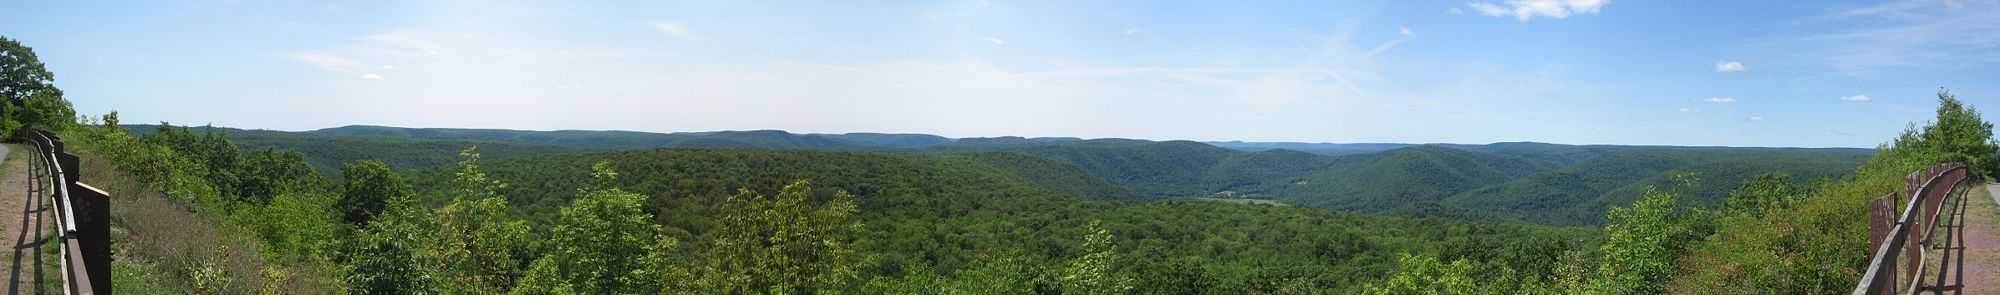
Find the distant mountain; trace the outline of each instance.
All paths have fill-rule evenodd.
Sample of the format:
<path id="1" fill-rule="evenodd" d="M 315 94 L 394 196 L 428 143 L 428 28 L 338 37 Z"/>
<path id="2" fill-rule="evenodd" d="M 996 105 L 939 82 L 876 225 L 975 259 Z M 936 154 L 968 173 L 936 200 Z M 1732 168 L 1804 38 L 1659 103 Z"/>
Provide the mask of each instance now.
<path id="1" fill-rule="evenodd" d="M 424 169 L 452 163 L 458 160 L 458 151 L 476 145 L 484 158 L 498 160 L 525 156 L 581 152 L 586 150 L 562 146 L 489 141 L 416 139 L 407 137 L 377 136 L 335 136 L 307 133 L 210 127 L 189 127 L 194 133 L 223 132 L 235 144 L 245 149 L 277 148 L 300 152 L 318 173 L 329 178 L 339 178 L 341 168 L 346 164 L 361 160 L 380 160 L 397 169 Z M 127 130 L 140 135 L 151 134 L 157 131 L 157 125 L 123 125 Z"/>
<path id="2" fill-rule="evenodd" d="M 1698 180 L 1683 204 L 1700 207 L 1715 206 L 1743 181 L 1765 172 L 1784 172 L 1801 182 L 1846 176 L 1872 155 L 1872 150 L 1864 149 L 1643 147 L 1600 148 L 1609 150 L 1603 155 L 1552 171 L 1460 193 L 1443 202 L 1455 207 L 1520 217 L 1524 220 L 1549 224 L 1595 224 L 1601 221 L 1606 208 L 1631 203 L 1649 187 L 1666 188 L 1671 185 L 1670 174 L 1691 172 Z"/>
<path id="3" fill-rule="evenodd" d="M 1282 190 L 1278 199 L 1302 205 L 1366 212 L 1386 212 L 1424 202 L 1436 202 L 1461 192 L 1500 183 L 1554 169 L 1557 164 L 1508 155 L 1426 145 L 1409 147 L 1371 154 L 1344 156 L 1299 178 L 1294 184 Z"/>
<path id="4" fill-rule="evenodd" d="M 400 169 L 426 169 L 454 162 L 459 149 L 477 144 L 486 158 L 494 160 L 615 150 L 685 149 L 690 150 L 794 150 L 886 152 L 870 159 L 915 159 L 889 155 L 901 154 L 955 167 L 981 167 L 1042 191 L 1099 199 L 1140 201 L 1200 197 L 1270 199 L 1297 205 L 1382 214 L 1437 214 L 1567 225 L 1598 224 L 1606 207 L 1628 204 L 1648 187 L 1666 184 L 1671 174 L 1691 171 L 1702 180 L 1692 205 L 1712 206 L 1743 180 L 1765 171 L 1786 171 L 1802 181 L 1845 175 L 1874 152 L 1868 149 L 1822 149 L 1583 145 L 1513 142 L 1480 145 L 1367 143 L 1363 144 L 1162 141 L 1057 137 L 995 137 L 955 139 L 932 135 L 871 133 L 799 134 L 776 130 L 657 133 L 625 131 L 539 131 L 348 126 L 301 132 L 214 128 L 246 148 L 283 148 L 301 151 L 321 174 L 336 177 L 340 165 L 362 159 L 382 160 Z M 135 133 L 150 133 L 153 125 L 127 125 Z M 834 154 L 809 154 L 857 161 L 873 162 Z M 745 154 L 764 156 L 807 155 L 790 153 Z M 706 156 L 706 151 L 670 156 Z M 815 166 L 826 174 L 840 169 Z M 699 162 L 731 163 L 736 160 Z"/>
<path id="5" fill-rule="evenodd" d="M 1292 142 L 1255 142 L 1233 141 L 1211 141 L 1206 143 L 1220 147 L 1245 151 L 1260 151 L 1282 149 L 1325 155 L 1341 155 L 1371 153 L 1412 146 L 1415 144 L 1385 143 L 1314 143 Z"/>
<path id="6" fill-rule="evenodd" d="M 1239 152 L 1192 141 L 1166 141 L 1162 142 L 1122 139 L 1095 139 L 1021 148 L 1019 152 L 1074 165 L 1091 175 L 1124 187 L 1144 197 L 1197 196 L 1214 192 L 1205 172 Z"/>

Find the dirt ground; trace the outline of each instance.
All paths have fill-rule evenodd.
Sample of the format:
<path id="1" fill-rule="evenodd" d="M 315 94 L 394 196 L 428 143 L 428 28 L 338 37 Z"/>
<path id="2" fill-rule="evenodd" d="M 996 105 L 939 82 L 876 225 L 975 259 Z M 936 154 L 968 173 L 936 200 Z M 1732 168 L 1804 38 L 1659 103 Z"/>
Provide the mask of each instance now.
<path id="1" fill-rule="evenodd" d="M 2000 294 L 2000 217 L 2000 195 L 2000 184 L 1986 184 L 1983 190 L 1976 190 L 1969 195 L 1966 211 L 1965 243 L 1964 278 L 1964 294 Z"/>
<path id="2" fill-rule="evenodd" d="M 21 147 L 11 145 L 0 145 L 0 158 L 8 159 L 0 164 L 0 238 L 5 238 L 12 247 L 9 272 L 10 279 L 7 288 L 8 294 L 44 294 L 40 282 L 46 265 L 58 262 L 43 260 L 37 248 L 44 239 L 48 225 L 42 224 L 40 218 L 44 213 L 38 198 L 31 198 L 28 185 L 30 181 L 27 160 L 19 153 L 9 153 Z"/>

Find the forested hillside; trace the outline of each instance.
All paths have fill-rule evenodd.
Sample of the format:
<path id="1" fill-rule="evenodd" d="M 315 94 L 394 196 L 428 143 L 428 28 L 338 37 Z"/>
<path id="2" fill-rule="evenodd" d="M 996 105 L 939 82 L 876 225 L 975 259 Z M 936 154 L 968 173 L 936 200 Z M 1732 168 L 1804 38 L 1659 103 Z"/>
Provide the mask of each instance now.
<path id="1" fill-rule="evenodd" d="M 1196 142 L 1116 139 L 1032 138 L 1015 137 L 954 139 L 925 135 L 893 134 L 796 135 L 777 131 L 736 131 L 666 134 L 633 132 L 531 131 L 459 129 L 422 129 L 353 126 L 306 132 L 288 132 L 197 127 L 189 132 L 225 134 L 246 149 L 278 148 L 297 151 L 323 175 L 336 175 L 340 164 L 363 159 L 380 160 L 397 170 L 426 169 L 455 161 L 455 150 L 476 145 L 490 159 L 583 152 L 623 146 L 661 145 L 667 148 L 870 151 L 904 154 L 949 154 L 972 158 L 1032 181 L 1035 186 L 1098 199 L 1139 201 L 1210 196 L 1276 200 L 1298 205 L 1380 214 L 1443 209 L 1452 214 L 1560 225 L 1593 225 L 1602 223 L 1602 210 L 1634 201 L 1646 187 L 1666 184 L 1673 173 L 1694 173 L 1700 195 L 1716 196 L 1761 171 L 1785 172 L 1802 182 L 1841 176 L 1873 151 L 1865 149 L 1777 149 L 1755 148 L 1564 145 L 1526 142 L 1479 145 L 1413 145 L 1367 144 L 1341 147 L 1396 148 L 1381 151 L 1333 156 L 1282 149 L 1234 150 Z M 1693 199 L 1691 204 L 1715 206 L 1719 196 Z M 154 125 L 125 125 L 141 135 L 152 132 Z M 569 142 L 588 139 L 609 139 L 609 145 Z M 652 143 L 647 138 L 672 140 Z"/>
<path id="2" fill-rule="evenodd" d="M 1673 181 L 1671 175 L 1687 173 L 1696 179 L 1685 205 L 1714 208 L 1736 186 L 1762 173 L 1776 172 L 1788 175 L 1792 181 L 1801 183 L 1840 178 L 1851 173 L 1851 169 L 1865 161 L 1871 153 L 1866 150 L 1840 149 L 1679 148 L 1660 147 L 1615 150 L 1566 167 L 1451 195 L 1444 203 L 1455 207 L 1504 216 L 1516 216 L 1529 221 L 1553 224 L 1596 224 L 1602 221 L 1602 212 L 1611 207 L 1626 205 L 1637 199 L 1647 188 L 1669 185 Z"/>
<path id="3" fill-rule="evenodd" d="M 1370 212 L 1385 212 L 1415 203 L 1436 202 L 1455 193 L 1502 182 L 1553 169 L 1554 165 L 1506 155 L 1474 152 L 1435 146 L 1421 146 L 1393 150 L 1380 153 L 1344 157 L 1331 165 L 1307 174 L 1295 185 L 1284 190 L 1281 199 L 1291 202 L 1337 209 Z"/>
<path id="4" fill-rule="evenodd" d="M 421 128 L 404 128 L 358 125 L 302 132 L 317 135 L 397 137 L 421 139 L 480 141 L 548 145 L 594 150 L 663 148 L 681 147 L 686 148 L 741 148 L 850 150 L 859 149 L 902 149 L 919 148 L 950 141 L 944 138 L 931 135 L 911 134 L 856 133 L 844 134 L 797 134 L 776 130 L 728 131 L 673 133 L 658 133 L 623 131 L 591 131 L 575 130 L 553 131 L 533 131 L 485 129 Z"/>

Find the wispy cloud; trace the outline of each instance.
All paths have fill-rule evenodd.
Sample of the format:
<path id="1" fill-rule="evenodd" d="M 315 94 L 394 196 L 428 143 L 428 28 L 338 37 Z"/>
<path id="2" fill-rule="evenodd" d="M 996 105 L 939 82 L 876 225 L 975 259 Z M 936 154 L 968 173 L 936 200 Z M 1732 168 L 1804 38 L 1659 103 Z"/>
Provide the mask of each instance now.
<path id="1" fill-rule="evenodd" d="M 998 38 L 992 37 L 989 37 L 981 39 L 995 45 L 1005 45 L 1006 41 Z"/>
<path id="2" fill-rule="evenodd" d="M 1404 27 L 1399 29 L 1399 34 L 1403 36 L 1414 36 L 1415 33 L 1407 27 Z"/>
<path id="3" fill-rule="evenodd" d="M 1122 32 L 1124 33 L 1122 34 L 1128 35 L 1132 35 L 1137 34 L 1143 32 L 1141 29 L 1135 28 L 1128 28 Z"/>
<path id="4" fill-rule="evenodd" d="M 1765 118 L 1761 116 L 1753 116 L 1755 115 L 1748 117 L 1747 120 L 1752 121 L 1763 121 Z"/>
<path id="5" fill-rule="evenodd" d="M 383 76 L 375 73 L 365 73 L 360 76 L 361 79 L 370 80 L 384 80 Z"/>
<path id="6" fill-rule="evenodd" d="M 1742 63 L 1734 61 L 1723 61 L 1715 63 L 1715 71 L 1719 73 L 1728 73 L 1741 72 L 1746 70 L 1745 66 Z"/>
<path id="7" fill-rule="evenodd" d="M 1679 108 L 1678 112 L 1687 113 L 1691 113 L 1697 111 L 1695 110 L 1696 109 L 1683 107 L 1684 108 Z"/>
<path id="8" fill-rule="evenodd" d="M 655 30 L 670 36 L 687 40 L 697 40 L 702 39 L 702 36 L 687 26 L 683 24 L 671 22 L 656 22 L 652 24 Z"/>
<path id="9" fill-rule="evenodd" d="M 342 56 L 325 53 L 313 52 L 298 52 L 290 55 L 291 59 L 321 68 L 328 71 L 339 72 L 348 72 L 353 71 L 361 67 L 360 63 L 350 58 Z"/>
<path id="10" fill-rule="evenodd" d="M 1839 97 L 1840 100 L 1850 102 L 1864 102 L 1872 100 L 1869 96 L 1863 95 L 1853 95 L 1851 96 L 1843 96 Z"/>
<path id="11" fill-rule="evenodd" d="M 1737 99 L 1733 97 L 1709 97 L 1704 100 L 1711 103 L 1733 103 L 1737 101 Z"/>
<path id="12" fill-rule="evenodd" d="M 1481 1 L 1467 2 L 1466 6 L 1483 15 L 1497 17 L 1512 15 L 1519 21 L 1526 22 L 1537 16 L 1560 19 L 1579 14 L 1598 14 L 1604 6 L 1609 4 L 1610 0 L 1508 0 L 1501 3 L 1496 3 Z"/>
<path id="13" fill-rule="evenodd" d="M 2000 1 L 1969 1 L 1903 0 L 1838 11 L 1806 20 L 1841 24 L 1850 29 L 1804 37 L 1798 40 L 1796 46 L 1808 49 L 1798 55 L 1805 63 L 1825 65 L 1850 76 L 1874 76 L 1885 70 L 1930 69 L 1942 66 L 1992 65 L 2000 61 L 2000 35 L 2000 13 Z"/>

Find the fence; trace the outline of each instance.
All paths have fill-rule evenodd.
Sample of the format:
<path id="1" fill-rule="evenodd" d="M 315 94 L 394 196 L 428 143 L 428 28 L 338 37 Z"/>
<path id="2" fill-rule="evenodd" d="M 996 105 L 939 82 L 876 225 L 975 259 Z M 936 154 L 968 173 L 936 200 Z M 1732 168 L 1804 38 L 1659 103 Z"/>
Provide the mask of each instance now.
<path id="1" fill-rule="evenodd" d="M 61 263 L 65 294 L 109 294 L 111 289 L 110 212 L 111 204 L 109 194 L 80 182 L 77 156 L 65 152 L 62 140 L 50 132 L 42 130 L 25 130 L 24 139 L 34 150 L 30 167 L 30 197 L 46 196 L 49 202 L 47 208 L 54 211 L 58 236 L 54 241 L 60 243 Z"/>
<path id="2" fill-rule="evenodd" d="M 1964 239 L 1962 235 L 1965 185 L 1971 178 L 1961 163 L 1938 164 L 1906 175 L 1904 191 L 1873 199 L 1870 205 L 1870 262 L 1853 294 L 1915 294 L 1925 291 L 1941 293 L 1945 291 L 1957 291 L 1963 284 L 1959 275 L 1946 275 L 1955 270 L 1962 272 L 1962 263 L 1953 263 L 1953 251 L 1957 251 L 1959 261 L 1963 260 Z M 1924 280 L 1926 261 L 1938 255 L 1938 274 L 1929 285 Z M 1937 232 L 1939 218 L 1949 213 L 1953 224 L 1947 226 L 1942 240 L 1934 239 L 1933 234 Z M 1899 215 L 1895 213 L 1897 203 L 1904 195 L 1909 197 Z M 1945 277 L 1958 278 L 1958 282 L 1947 284 Z"/>

